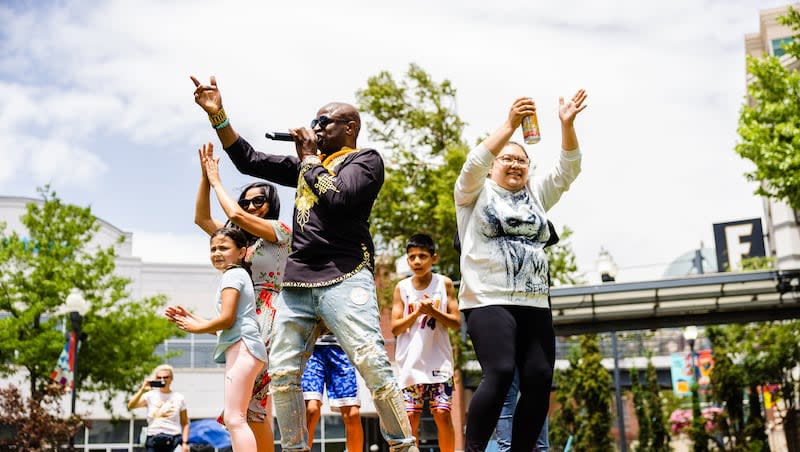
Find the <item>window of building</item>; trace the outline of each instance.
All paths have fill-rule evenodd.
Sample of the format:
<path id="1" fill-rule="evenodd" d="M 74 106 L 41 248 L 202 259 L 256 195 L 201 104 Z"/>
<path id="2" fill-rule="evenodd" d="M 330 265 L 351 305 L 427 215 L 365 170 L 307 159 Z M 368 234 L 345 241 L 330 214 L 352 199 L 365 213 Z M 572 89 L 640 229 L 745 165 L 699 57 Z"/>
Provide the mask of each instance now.
<path id="1" fill-rule="evenodd" d="M 109 443 L 121 443 L 128 444 L 130 440 L 130 424 L 129 420 L 124 420 L 115 422 L 107 420 L 93 420 L 90 429 L 88 429 L 88 444 Z"/>
<path id="2" fill-rule="evenodd" d="M 786 37 L 784 38 L 772 39 L 771 45 L 772 55 L 778 57 L 783 56 L 786 52 L 783 46 L 793 41 L 795 37 Z"/>
<path id="3" fill-rule="evenodd" d="M 168 340 L 157 346 L 156 353 L 161 356 L 173 355 L 166 359 L 166 362 L 175 368 L 214 368 L 225 367 L 221 364 L 215 363 L 212 358 L 212 354 L 216 344 L 216 339 L 208 335 L 195 335 L 191 334 L 183 338 L 173 338 Z"/>

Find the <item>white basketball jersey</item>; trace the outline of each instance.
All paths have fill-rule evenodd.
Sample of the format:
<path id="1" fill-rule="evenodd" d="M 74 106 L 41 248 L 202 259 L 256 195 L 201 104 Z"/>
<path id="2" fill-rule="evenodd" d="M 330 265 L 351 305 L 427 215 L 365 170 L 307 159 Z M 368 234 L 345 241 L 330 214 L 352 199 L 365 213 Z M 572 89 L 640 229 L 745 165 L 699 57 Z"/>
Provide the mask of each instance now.
<path id="1" fill-rule="evenodd" d="M 452 350 L 447 328 L 443 326 L 435 319 L 426 315 L 420 315 L 408 330 L 397 336 L 395 357 L 399 370 L 398 378 L 400 386 L 404 388 L 412 385 L 438 383 L 445 382 L 453 376 L 453 363 Z M 447 295 L 443 276 L 434 273 L 431 281 L 428 287 L 422 290 L 415 290 L 410 277 L 403 280 L 398 284 L 400 292 L 404 305 L 404 315 L 408 315 L 413 306 L 427 295 L 433 302 L 435 308 L 443 312 L 447 312 Z"/>

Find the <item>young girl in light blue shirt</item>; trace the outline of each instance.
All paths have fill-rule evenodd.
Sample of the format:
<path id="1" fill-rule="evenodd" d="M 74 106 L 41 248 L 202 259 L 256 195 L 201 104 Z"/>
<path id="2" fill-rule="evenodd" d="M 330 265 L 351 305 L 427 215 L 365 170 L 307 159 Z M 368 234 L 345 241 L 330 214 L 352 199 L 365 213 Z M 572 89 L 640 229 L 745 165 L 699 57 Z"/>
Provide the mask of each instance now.
<path id="1" fill-rule="evenodd" d="M 246 412 L 254 381 L 266 362 L 266 349 L 261 337 L 255 311 L 255 300 L 252 281 L 243 261 L 247 251 L 247 242 L 243 233 L 237 229 L 227 227 L 216 230 L 210 237 L 210 256 L 212 265 L 222 273 L 216 296 L 215 317 L 209 320 L 196 316 L 180 306 L 168 307 L 165 315 L 182 330 L 195 334 L 216 332 L 218 337 L 213 356 L 214 362 L 225 363 L 224 397 L 225 401 L 224 420 L 230 435 L 234 450 L 256 450 L 255 436 L 246 421 Z"/>

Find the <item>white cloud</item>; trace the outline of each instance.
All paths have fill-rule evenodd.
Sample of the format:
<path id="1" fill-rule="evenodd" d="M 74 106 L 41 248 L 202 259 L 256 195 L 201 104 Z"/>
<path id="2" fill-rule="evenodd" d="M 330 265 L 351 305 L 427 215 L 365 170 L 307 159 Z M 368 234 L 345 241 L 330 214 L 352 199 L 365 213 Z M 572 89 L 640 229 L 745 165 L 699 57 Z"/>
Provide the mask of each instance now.
<path id="1" fill-rule="evenodd" d="M 74 184 L 92 186 L 98 175 L 107 169 L 106 165 L 95 155 L 83 149 L 71 147 L 60 140 L 38 140 L 32 139 L 18 147 L 19 150 L 28 154 L 29 168 L 38 184 L 51 182 L 56 186 L 67 184 Z"/>
<path id="2" fill-rule="evenodd" d="M 564 1 L 555 6 L 544 2 L 413 1 L 388 5 L 356 0 L 310 4 L 291 2 L 228 2 L 222 11 L 217 1 L 165 2 L 75 1 L 12 9 L 0 5 L 0 88 L 5 94 L 0 114 L 0 190 L 32 191 L 31 184 L 54 180 L 58 189 L 74 187 L 80 202 L 119 207 L 132 224 L 119 224 L 124 229 L 162 231 L 135 234 L 134 245 L 145 259 L 174 261 L 175 255 L 192 255 L 189 249 L 174 253 L 171 245 L 192 246 L 182 238 L 195 228 L 187 217 L 197 176 L 194 167 L 183 167 L 199 143 L 214 138 L 202 112 L 192 103 L 190 73 L 204 80 L 216 73 L 228 113 L 237 130 L 259 147 L 266 147 L 262 132 L 306 124 L 318 107 L 329 100 L 354 101 L 354 92 L 365 85 L 367 77 L 385 69 L 399 76 L 411 61 L 419 63 L 437 79 L 449 78 L 458 89 L 458 109 L 470 140 L 496 127 L 504 118 L 510 101 L 521 94 L 536 98 L 544 140 L 532 150 L 542 169 L 555 160 L 559 134 L 555 111 L 558 95 L 570 96 L 579 86 L 589 89 L 589 108 L 576 123 L 585 152 L 584 173 L 553 212 L 554 222 L 571 226 L 580 267 L 590 271 L 600 245 L 606 245 L 621 267 L 667 261 L 703 240 L 710 245 L 711 223 L 761 215 L 760 204 L 742 175 L 747 166 L 733 152 L 739 108 L 744 94 L 744 34 L 758 30 L 758 9 L 783 4 L 775 0 L 640 2 Z M 150 168 L 164 169 L 170 180 L 155 180 Z M 291 153 L 291 146 L 278 144 L 268 149 Z M 136 183 L 117 183 L 135 173 Z M 116 149 L 135 149 L 121 156 Z"/>

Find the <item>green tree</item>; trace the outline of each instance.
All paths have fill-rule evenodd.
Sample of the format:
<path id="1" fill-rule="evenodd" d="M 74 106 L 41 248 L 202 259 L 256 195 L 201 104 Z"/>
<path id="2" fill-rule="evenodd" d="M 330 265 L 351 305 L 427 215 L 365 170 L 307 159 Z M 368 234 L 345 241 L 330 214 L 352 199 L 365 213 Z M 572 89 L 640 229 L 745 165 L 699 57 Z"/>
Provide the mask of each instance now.
<path id="1" fill-rule="evenodd" d="M 638 441 L 638 446 L 635 450 L 638 452 L 645 452 L 650 450 L 649 448 L 653 440 L 651 419 L 646 402 L 647 396 L 639 380 L 638 369 L 634 366 L 630 368 L 631 384 L 631 390 L 633 397 L 634 406 L 639 428 Z"/>
<path id="2" fill-rule="evenodd" d="M 356 93 L 360 110 L 368 114 L 367 129 L 371 138 L 386 146 L 382 151 L 386 166 L 385 182 L 373 209 L 371 217 L 372 230 L 377 246 L 390 255 L 399 256 L 405 251 L 405 241 L 413 234 L 423 232 L 430 234 L 438 246 L 440 272 L 458 278 L 458 255 L 451 245 L 456 230 L 453 186 L 465 159 L 468 148 L 462 137 L 464 123 L 456 113 L 456 89 L 449 80 L 437 82 L 417 64 L 411 64 L 405 75 L 399 82 L 387 70 L 368 78 L 367 87 Z"/>
<path id="3" fill-rule="evenodd" d="M 748 87 L 748 102 L 741 108 L 738 132 L 742 141 L 736 146 L 737 154 L 755 163 L 755 170 L 746 174 L 747 179 L 761 182 L 756 193 L 786 202 L 795 209 L 800 209 L 800 74 L 795 70 L 783 66 L 777 57 L 767 55 L 762 58 L 747 57 L 747 70 L 751 77 Z M 781 22 L 796 31 L 800 30 L 800 13 L 789 7 L 789 13 L 781 18 Z M 795 41 L 785 47 L 788 54 L 800 59 L 800 44 Z"/>
<path id="4" fill-rule="evenodd" d="M 611 375 L 602 365 L 598 337 L 594 334 L 581 336 L 578 348 L 572 350 L 569 357 L 569 367 L 557 373 L 556 379 L 558 383 L 557 396 L 560 406 L 551 418 L 552 438 L 555 444 L 565 444 L 569 434 L 574 436 L 573 446 L 576 451 L 614 451 L 610 434 L 612 420 L 611 405 Z"/>
<path id="5" fill-rule="evenodd" d="M 706 421 L 702 413 L 700 405 L 699 388 L 697 381 L 693 381 L 691 386 L 692 400 L 692 420 L 689 433 L 693 445 L 692 448 L 693 452 L 709 452 L 708 441 L 709 438 L 705 427 Z"/>
<path id="6" fill-rule="evenodd" d="M 648 353 L 648 363 L 645 375 L 645 387 L 640 383 L 637 368 L 633 366 L 630 370 L 631 374 L 631 388 L 633 395 L 634 405 L 639 427 L 639 432 L 637 452 L 666 452 L 671 450 L 669 443 L 668 422 L 665 415 L 663 403 L 661 396 L 661 388 L 658 382 L 657 373 L 650 354 Z"/>
<path id="7" fill-rule="evenodd" d="M 652 438 L 649 450 L 653 452 L 667 452 L 671 450 L 667 416 L 665 415 L 664 406 L 661 395 L 661 388 L 658 382 L 657 373 L 649 352 L 648 355 L 648 363 L 646 373 L 647 388 L 646 395 L 646 401 Z"/>
<path id="8" fill-rule="evenodd" d="M 788 378 L 788 386 L 792 386 L 791 375 L 785 375 L 791 364 L 796 347 L 789 346 L 790 341 L 797 340 L 796 336 L 792 336 L 799 325 L 795 322 L 777 322 L 741 325 L 731 325 L 707 328 L 707 335 L 714 345 L 714 368 L 711 374 L 711 395 L 714 401 L 725 409 L 715 422 L 715 427 L 726 441 L 715 440 L 720 450 L 760 452 L 770 450 L 766 435 L 764 417 L 759 399 L 758 386 L 764 387 L 778 378 Z M 748 400 L 747 416 L 745 412 L 745 394 Z M 773 348 L 770 341 L 778 341 L 777 347 Z M 788 346 L 790 350 L 782 350 Z"/>
<path id="9" fill-rule="evenodd" d="M 570 436 L 574 435 L 578 428 L 578 406 L 574 398 L 575 384 L 579 372 L 581 356 L 581 349 L 577 346 L 571 348 L 567 357 L 568 365 L 565 369 L 554 371 L 554 382 L 556 389 L 556 397 L 557 409 L 551 414 L 549 422 L 549 434 L 552 445 L 557 448 L 567 444 Z"/>
<path id="10" fill-rule="evenodd" d="M 734 362 L 730 346 L 733 338 L 742 335 L 734 333 L 743 331 L 739 325 L 732 328 L 707 328 L 706 333 L 714 346 L 714 367 L 711 376 L 711 396 L 714 401 L 723 406 L 725 410 L 723 414 L 716 419 L 715 426 L 723 436 L 729 438 L 730 449 L 723 450 L 741 450 L 735 448 L 747 440 L 743 436 L 745 432 L 744 403 L 743 394 L 748 385 L 748 377 L 744 369 Z"/>
<path id="11" fill-rule="evenodd" d="M 741 271 L 750 271 L 767 270 L 775 267 L 775 257 L 766 257 L 756 256 L 754 257 L 744 258 L 740 261 Z"/>
<path id="12" fill-rule="evenodd" d="M 753 337 L 758 341 L 754 343 L 753 351 L 759 353 L 755 356 L 761 360 L 765 378 L 761 385 L 772 384 L 777 384 L 779 388 L 779 396 L 783 400 L 785 407 L 782 414 L 782 419 L 789 452 L 800 452 L 800 412 L 797 402 L 800 389 L 800 381 L 794 377 L 793 370 L 800 366 L 800 320 L 771 322 L 763 324 L 753 324 Z"/>
<path id="13" fill-rule="evenodd" d="M 63 328 L 70 328 L 59 311 L 72 287 L 79 289 L 91 306 L 84 318 L 82 331 L 87 335 L 79 350 L 79 394 L 100 396 L 109 410 L 114 395 L 138 386 L 145 374 L 163 359 L 154 353 L 157 345 L 178 332 L 155 310 L 165 302 L 165 296 L 148 297 L 140 300 L 130 300 L 126 290 L 129 280 L 114 274 L 116 253 L 112 245 L 105 249 L 91 242 L 100 226 L 90 209 L 63 203 L 49 186 L 39 189 L 43 201 L 29 203 L 21 221 L 26 228 L 27 238 L 0 228 L 0 311 L 5 314 L 0 320 L 0 374 L 9 375 L 21 368 L 26 371 L 31 392 L 38 400 L 56 363 L 65 342 Z"/>

